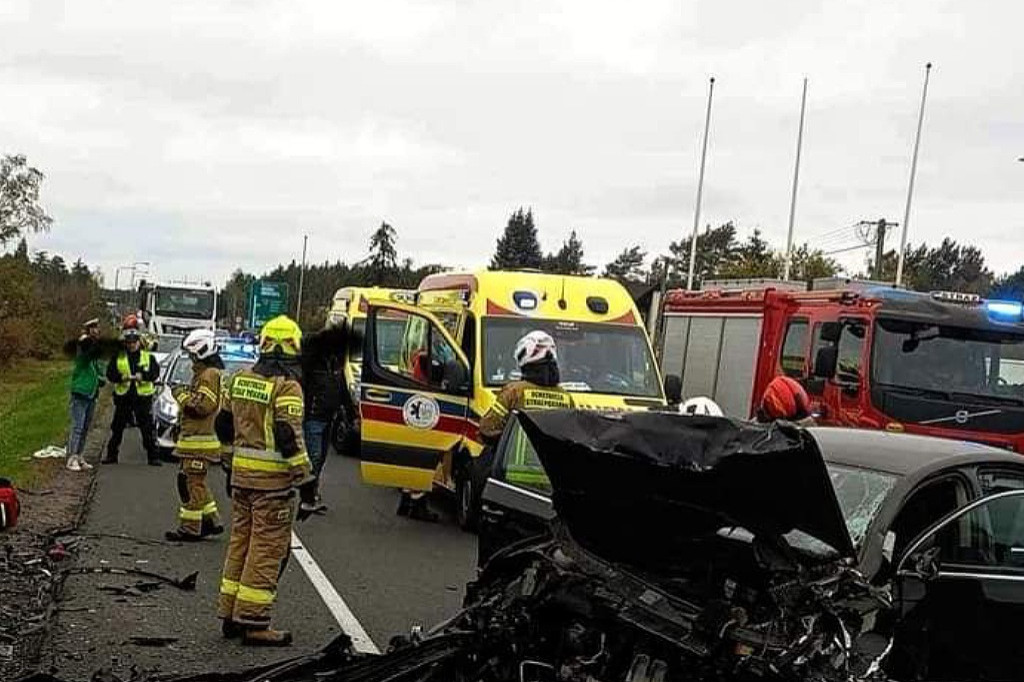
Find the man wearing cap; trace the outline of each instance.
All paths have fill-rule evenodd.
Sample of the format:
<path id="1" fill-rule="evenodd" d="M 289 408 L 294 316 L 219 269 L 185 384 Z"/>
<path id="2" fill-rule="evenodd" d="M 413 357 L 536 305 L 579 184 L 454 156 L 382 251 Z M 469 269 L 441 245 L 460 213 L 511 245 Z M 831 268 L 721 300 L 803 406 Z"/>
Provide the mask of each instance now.
<path id="1" fill-rule="evenodd" d="M 128 322 L 122 329 L 123 348 L 109 363 L 106 375 L 113 387 L 115 409 L 104 464 L 116 464 L 124 430 L 132 417 L 139 428 L 149 464 L 153 466 L 161 466 L 156 447 L 152 414 L 152 404 L 155 391 L 155 382 L 159 376 L 159 366 L 155 357 L 146 349 L 142 347 L 140 333 L 137 327 Z"/>
<path id="2" fill-rule="evenodd" d="M 73 471 L 80 471 L 93 468 L 83 457 L 86 437 L 92 421 L 95 405 L 99 390 L 104 384 L 100 360 L 100 356 L 102 352 L 99 337 L 99 320 L 94 318 L 83 323 L 80 336 L 66 345 L 65 349 L 68 355 L 73 356 L 73 367 L 71 381 L 71 393 L 69 407 L 71 422 L 66 452 L 67 456 L 67 468 Z"/>

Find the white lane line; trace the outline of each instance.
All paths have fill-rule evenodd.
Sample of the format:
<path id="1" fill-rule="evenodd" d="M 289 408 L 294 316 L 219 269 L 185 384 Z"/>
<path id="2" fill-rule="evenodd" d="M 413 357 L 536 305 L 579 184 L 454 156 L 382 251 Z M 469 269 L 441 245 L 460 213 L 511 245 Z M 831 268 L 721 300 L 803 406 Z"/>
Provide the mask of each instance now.
<path id="1" fill-rule="evenodd" d="M 325 604 L 341 628 L 352 640 L 353 648 L 360 653 L 380 654 L 380 651 L 316 562 L 310 552 L 303 544 L 297 534 L 293 530 L 291 552 L 302 568 Z"/>

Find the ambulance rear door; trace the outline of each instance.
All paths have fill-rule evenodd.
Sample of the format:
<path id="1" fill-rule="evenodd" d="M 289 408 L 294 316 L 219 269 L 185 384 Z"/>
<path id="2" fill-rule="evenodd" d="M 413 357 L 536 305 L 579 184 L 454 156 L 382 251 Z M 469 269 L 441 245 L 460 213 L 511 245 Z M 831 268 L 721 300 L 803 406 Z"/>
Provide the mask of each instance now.
<path id="1" fill-rule="evenodd" d="M 366 319 L 360 392 L 361 440 L 361 472 L 365 483 L 415 490 L 430 490 L 443 455 L 453 450 L 466 435 L 468 406 L 472 388 L 468 360 L 442 321 L 424 308 L 396 303 L 369 303 Z"/>

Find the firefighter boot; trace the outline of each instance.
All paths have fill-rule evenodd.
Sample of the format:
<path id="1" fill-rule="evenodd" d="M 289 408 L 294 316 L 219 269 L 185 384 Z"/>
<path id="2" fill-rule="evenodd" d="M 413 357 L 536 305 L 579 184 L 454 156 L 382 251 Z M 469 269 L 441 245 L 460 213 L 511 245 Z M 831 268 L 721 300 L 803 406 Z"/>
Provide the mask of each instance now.
<path id="1" fill-rule="evenodd" d="M 439 515 L 428 507 L 428 502 L 426 494 L 418 498 L 414 498 L 411 502 L 411 507 L 408 514 L 409 518 L 430 523 L 435 523 L 439 521 Z"/>
<path id="2" fill-rule="evenodd" d="M 229 618 L 222 619 L 222 625 L 221 629 L 223 637 L 227 639 L 232 639 L 241 637 L 245 629 L 243 625 L 237 623 Z"/>
<path id="3" fill-rule="evenodd" d="M 267 627 L 262 628 L 250 627 L 246 627 L 242 634 L 242 644 L 252 646 L 289 646 L 292 642 L 292 636 L 291 632 L 284 630 L 277 630 Z"/>

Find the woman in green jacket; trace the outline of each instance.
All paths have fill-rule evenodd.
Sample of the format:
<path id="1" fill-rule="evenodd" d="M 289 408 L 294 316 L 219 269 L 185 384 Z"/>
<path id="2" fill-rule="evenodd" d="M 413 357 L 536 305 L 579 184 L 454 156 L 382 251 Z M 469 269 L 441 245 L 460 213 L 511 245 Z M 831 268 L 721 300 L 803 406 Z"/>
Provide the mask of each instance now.
<path id="1" fill-rule="evenodd" d="M 91 319 L 83 324 L 82 335 L 73 343 L 74 361 L 71 380 L 70 410 L 71 426 L 67 447 L 67 469 L 74 471 L 90 470 L 93 466 L 84 460 L 83 453 L 86 437 L 91 424 L 99 390 L 104 384 L 101 365 L 102 345 L 99 338 L 99 319 Z"/>

